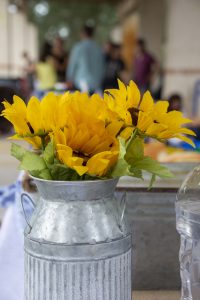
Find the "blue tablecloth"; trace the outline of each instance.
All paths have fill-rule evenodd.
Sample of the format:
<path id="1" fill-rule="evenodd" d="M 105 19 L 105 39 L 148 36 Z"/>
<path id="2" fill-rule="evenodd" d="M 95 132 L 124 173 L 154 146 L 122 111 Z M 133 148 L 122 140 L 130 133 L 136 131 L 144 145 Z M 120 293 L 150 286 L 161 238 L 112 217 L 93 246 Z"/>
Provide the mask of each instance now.
<path id="1" fill-rule="evenodd" d="M 21 192 L 24 192 L 22 188 L 21 181 L 23 174 L 20 175 L 16 183 L 6 187 L 0 188 L 0 206 L 7 208 L 0 231 L 0 300 L 24 300 L 24 265 L 23 242 L 23 233 L 26 222 L 25 221 L 21 204 Z M 28 200 L 29 199 L 24 199 L 25 210 L 27 215 L 31 214 L 33 209 Z"/>

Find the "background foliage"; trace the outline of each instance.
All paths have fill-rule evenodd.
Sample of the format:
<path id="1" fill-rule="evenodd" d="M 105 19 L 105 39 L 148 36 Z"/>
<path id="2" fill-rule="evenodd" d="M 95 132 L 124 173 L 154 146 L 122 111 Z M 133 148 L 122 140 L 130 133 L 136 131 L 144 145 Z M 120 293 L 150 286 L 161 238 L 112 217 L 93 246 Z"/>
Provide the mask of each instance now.
<path id="1" fill-rule="evenodd" d="M 38 16 L 35 12 L 35 7 L 40 1 L 36 0 L 28 1 L 27 7 L 29 19 L 39 27 L 39 37 L 40 45 L 43 43 L 44 39 L 52 40 L 58 33 L 60 28 L 65 27 L 69 28 L 69 35 L 66 40 L 66 45 L 68 49 L 79 39 L 80 33 L 81 28 L 86 22 L 90 24 L 95 24 L 96 28 L 96 36 L 97 40 L 101 43 L 105 42 L 109 37 L 110 31 L 118 22 L 116 7 L 111 3 L 95 3 L 96 1 L 92 3 L 87 3 L 79 1 L 77 2 L 75 1 L 70 3 L 67 1 L 48 1 L 49 7 L 49 13 L 45 16 Z"/>

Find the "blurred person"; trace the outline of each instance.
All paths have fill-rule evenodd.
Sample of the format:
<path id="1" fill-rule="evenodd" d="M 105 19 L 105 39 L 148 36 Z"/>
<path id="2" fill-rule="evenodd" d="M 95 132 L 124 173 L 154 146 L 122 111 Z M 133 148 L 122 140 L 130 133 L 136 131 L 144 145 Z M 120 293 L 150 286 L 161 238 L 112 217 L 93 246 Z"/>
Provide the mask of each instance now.
<path id="1" fill-rule="evenodd" d="M 103 52 L 105 57 L 107 58 L 108 55 L 110 55 L 112 44 L 113 43 L 109 40 L 108 40 L 104 43 L 103 48 Z"/>
<path id="2" fill-rule="evenodd" d="M 33 92 L 34 88 L 34 63 L 31 59 L 26 51 L 25 50 L 22 54 L 22 56 L 24 60 L 24 66 L 23 70 L 25 74 L 25 77 L 27 81 L 28 93 L 27 97 L 29 97 L 32 92 Z"/>
<path id="3" fill-rule="evenodd" d="M 169 97 L 168 102 L 169 100 L 168 112 L 171 111 L 175 110 L 183 112 L 182 111 L 183 107 L 182 102 L 183 102 L 182 98 L 180 94 L 176 93 L 177 94 L 173 94 Z"/>
<path id="4" fill-rule="evenodd" d="M 121 57 L 121 45 L 110 42 L 110 46 L 108 48 L 107 46 L 107 51 L 105 55 L 105 74 L 103 82 L 103 90 L 109 88 L 118 88 L 117 78 L 121 79 L 122 73 L 124 71 L 125 67 L 124 63 Z"/>
<path id="5" fill-rule="evenodd" d="M 157 62 L 152 75 L 150 85 L 150 90 L 153 97 L 155 101 L 162 99 L 163 83 L 164 76 L 163 71 L 161 67 Z"/>
<path id="6" fill-rule="evenodd" d="M 98 44 L 93 40 L 94 34 L 94 28 L 90 26 L 85 25 L 82 30 L 81 35 L 81 41 L 76 44 L 73 48 L 70 55 L 67 72 L 67 77 L 68 81 L 73 83 L 75 89 L 79 89 L 83 92 L 87 92 L 91 94 L 95 92 L 101 91 L 104 72 L 104 59 L 102 50 Z"/>
<path id="7" fill-rule="evenodd" d="M 169 104 L 167 111 L 168 112 L 175 111 L 173 110 L 182 111 L 182 96 L 180 94 L 176 93 L 173 93 L 175 94 L 171 94 L 168 98 Z M 182 142 L 177 138 L 172 138 L 168 140 L 167 145 L 174 147 L 180 147 L 181 149 Z"/>
<path id="8" fill-rule="evenodd" d="M 178 93 L 174 93 L 169 96 L 168 101 L 169 101 L 168 112 L 176 110 L 177 111 L 181 111 L 185 115 L 183 107 L 183 100 L 182 96 Z M 192 130 L 195 132 L 196 136 L 192 138 L 197 148 L 199 148 L 200 146 L 199 142 L 200 140 L 200 119 L 196 119 L 189 118 L 193 121 L 190 123 L 188 123 L 187 128 Z M 181 141 L 175 138 L 168 140 L 169 145 L 174 146 L 179 146 L 184 149 L 187 150 L 194 150 L 192 147 Z"/>
<path id="9" fill-rule="evenodd" d="M 47 92 L 54 89 L 55 85 L 57 81 L 56 67 L 55 66 L 54 59 L 52 56 L 52 49 L 51 45 L 47 42 L 45 42 L 41 53 L 39 62 L 36 64 L 35 69 L 37 81 L 37 84 L 35 93 L 38 98 L 42 98 L 45 94 Z"/>
<path id="10" fill-rule="evenodd" d="M 62 38 L 58 37 L 54 40 L 52 48 L 52 57 L 53 57 L 57 75 L 57 81 L 60 82 L 65 82 L 66 80 L 65 76 L 66 72 L 68 55 L 64 48 L 64 42 Z"/>
<path id="11" fill-rule="evenodd" d="M 136 47 L 136 52 L 134 61 L 133 72 L 133 79 L 138 86 L 141 92 L 143 93 L 147 90 L 150 89 L 150 86 L 152 78 L 153 73 L 157 64 L 156 60 L 155 59 L 147 50 L 146 43 L 144 39 L 138 39 Z"/>

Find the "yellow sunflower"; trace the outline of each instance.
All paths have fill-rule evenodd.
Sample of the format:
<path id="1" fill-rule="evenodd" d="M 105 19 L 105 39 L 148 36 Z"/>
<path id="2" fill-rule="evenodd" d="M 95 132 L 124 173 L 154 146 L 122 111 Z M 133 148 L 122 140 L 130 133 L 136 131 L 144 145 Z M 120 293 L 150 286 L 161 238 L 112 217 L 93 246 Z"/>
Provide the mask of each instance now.
<path id="1" fill-rule="evenodd" d="M 39 138 L 34 136 L 30 137 L 33 133 L 32 128 L 27 118 L 27 109 L 26 105 L 23 100 L 19 97 L 14 95 L 13 100 L 13 104 L 9 104 L 6 100 L 3 103 L 5 109 L 3 110 L 1 115 L 11 122 L 14 128 L 16 134 L 11 138 L 20 139 L 24 135 L 23 139 L 31 144 L 36 148 L 40 148 L 41 142 Z"/>
<path id="2" fill-rule="evenodd" d="M 102 110 L 98 113 L 100 104 L 95 105 L 96 100 L 84 95 L 78 97 L 74 95 L 73 101 L 69 101 L 66 106 L 68 112 L 67 125 L 62 129 L 53 131 L 52 135 L 55 142 L 58 159 L 66 165 L 74 170 L 81 176 L 86 173 L 92 176 L 105 176 L 108 172 L 117 162 L 119 151 L 119 144 L 116 136 L 120 128 L 119 124 L 114 122 L 107 125 L 106 121 L 107 117 L 107 112 Z"/>
<path id="3" fill-rule="evenodd" d="M 52 134 L 54 138 L 58 159 L 63 163 L 69 167 L 73 169 L 81 176 L 86 173 L 93 176 L 105 176 L 111 167 L 115 165 L 117 161 L 119 152 L 119 147 L 117 139 L 110 136 L 105 128 L 103 128 L 102 124 L 98 123 L 99 124 L 94 124 L 93 130 L 85 124 L 79 124 L 73 125 L 66 127 L 62 130 L 61 129 L 54 132 Z"/>
<path id="4" fill-rule="evenodd" d="M 65 114 L 63 112 L 66 100 L 66 97 L 61 99 L 61 96 L 58 96 L 53 93 L 49 93 L 40 101 L 35 97 L 31 97 L 27 105 L 24 102 L 20 97 L 16 96 L 13 97 L 13 104 L 10 104 L 6 101 L 3 102 L 4 108 L 1 115 L 11 122 L 13 125 L 16 134 L 11 138 L 18 139 L 22 139 L 33 145 L 33 147 L 37 149 L 41 147 L 41 137 L 44 137 L 48 135 L 48 133 L 56 128 L 60 128 L 64 127 L 66 120 Z"/>
<path id="5" fill-rule="evenodd" d="M 62 128 L 71 122 L 71 114 L 77 123 L 85 124 L 84 123 L 90 124 L 90 130 L 92 130 L 94 122 L 94 119 L 100 121 L 104 122 L 110 135 L 116 135 L 120 130 L 124 122 L 120 121 L 117 114 L 108 109 L 106 102 L 98 95 L 96 94 L 90 97 L 85 93 L 76 92 L 71 94 L 67 92 L 59 96 L 51 92 L 46 95 L 41 101 L 35 97 L 31 97 L 26 107 L 26 105 L 23 100 L 17 96 L 14 96 L 12 105 L 5 101 L 3 101 L 4 109 L 1 115 L 13 124 L 16 134 L 11 138 L 18 139 L 23 139 L 31 144 L 37 149 L 42 147 L 41 139 L 45 142 L 45 137 L 49 141 L 48 134 L 54 130 Z"/>
<path id="6" fill-rule="evenodd" d="M 158 139 L 168 139 L 173 137 L 177 137 L 182 140 L 194 146 L 194 143 L 184 134 L 196 136 L 194 132 L 182 126 L 184 124 L 191 122 L 191 120 L 183 117 L 182 113 L 177 111 L 167 112 L 168 106 L 169 105 L 168 101 L 159 101 L 155 103 L 149 91 L 146 91 L 142 98 L 138 87 L 132 80 L 127 87 L 118 79 L 119 89 L 113 89 L 107 90 L 104 96 L 104 99 L 109 109 L 113 111 L 118 114 L 119 118 L 125 122 L 125 127 L 120 135 L 127 140 L 132 134 L 135 129 L 138 129 L 142 134 Z"/>

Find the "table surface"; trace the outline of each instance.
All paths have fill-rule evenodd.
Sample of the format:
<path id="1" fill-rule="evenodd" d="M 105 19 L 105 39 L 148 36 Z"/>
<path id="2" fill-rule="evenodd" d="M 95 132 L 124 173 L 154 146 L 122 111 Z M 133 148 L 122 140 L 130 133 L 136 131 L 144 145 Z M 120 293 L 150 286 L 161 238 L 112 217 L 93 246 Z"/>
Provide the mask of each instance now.
<path id="1" fill-rule="evenodd" d="M 180 292 L 178 291 L 134 291 L 133 294 L 133 300 L 180 300 Z"/>

